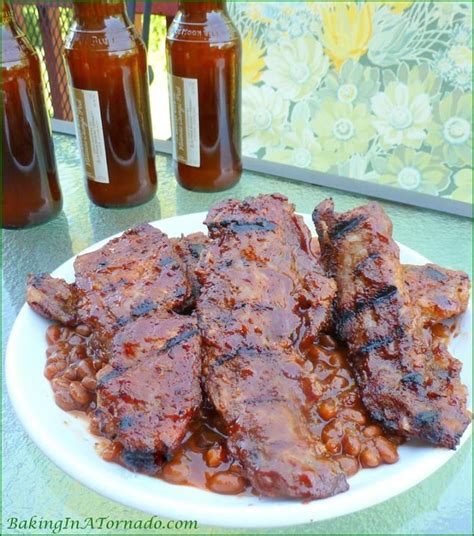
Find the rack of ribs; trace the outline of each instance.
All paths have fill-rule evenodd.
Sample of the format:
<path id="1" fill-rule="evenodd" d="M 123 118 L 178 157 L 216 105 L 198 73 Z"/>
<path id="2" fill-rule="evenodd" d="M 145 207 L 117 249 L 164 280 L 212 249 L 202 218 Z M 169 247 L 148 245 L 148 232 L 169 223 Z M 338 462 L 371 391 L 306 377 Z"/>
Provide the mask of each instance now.
<path id="1" fill-rule="evenodd" d="M 312 366 L 300 349 L 314 340 L 330 319 L 331 304 L 335 293 L 335 283 L 325 276 L 310 250 L 310 234 L 302 219 L 296 215 L 285 197 L 278 195 L 262 196 L 241 201 L 231 200 L 220 203 L 210 211 L 205 222 L 209 230 L 210 242 L 201 255 L 197 272 L 202 288 L 197 303 L 198 320 L 203 342 L 203 369 L 207 394 L 226 424 L 229 433 L 228 448 L 242 463 L 248 479 L 259 493 L 266 496 L 296 498 L 322 498 L 344 491 L 348 486 L 339 464 L 328 457 L 322 442 L 310 434 L 309 410 L 321 394 L 321 387 L 312 371 Z"/>
<path id="2" fill-rule="evenodd" d="M 191 286 L 186 276 L 185 269 L 171 241 L 160 230 L 148 225 L 142 225 L 126 232 L 97 251 L 77 257 L 74 265 L 76 280 L 72 285 L 48 276 L 31 276 L 27 292 L 27 300 L 34 309 L 49 318 L 70 324 L 84 323 L 94 331 L 88 341 L 88 353 L 95 362 L 103 364 L 97 375 L 97 407 L 94 417 L 102 434 L 121 445 L 121 461 L 130 469 L 153 473 L 180 446 L 190 421 L 201 402 L 200 376 L 201 372 L 200 339 L 195 316 L 177 314 L 187 308 L 191 297 Z"/>
<path id="3" fill-rule="evenodd" d="M 320 240 L 322 259 L 329 274 L 335 277 L 338 289 L 336 308 L 337 334 L 348 346 L 351 361 L 364 404 L 372 417 L 390 430 L 407 437 L 418 437 L 448 448 L 455 448 L 472 417 L 466 407 L 466 389 L 460 382 L 461 363 L 450 355 L 445 345 L 424 329 L 426 309 L 412 302 L 410 286 L 399 259 L 399 249 L 392 237 L 392 223 L 379 204 L 372 203 L 341 214 L 335 213 L 333 202 L 327 199 L 314 209 L 313 218 Z M 424 269 L 410 269 L 412 275 Z"/>

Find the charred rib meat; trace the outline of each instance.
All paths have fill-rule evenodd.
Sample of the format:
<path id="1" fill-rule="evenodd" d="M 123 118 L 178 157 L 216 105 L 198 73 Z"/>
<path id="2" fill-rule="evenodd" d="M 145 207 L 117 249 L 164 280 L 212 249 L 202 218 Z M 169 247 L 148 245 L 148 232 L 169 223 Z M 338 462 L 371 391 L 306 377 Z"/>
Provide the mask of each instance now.
<path id="1" fill-rule="evenodd" d="M 408 265 L 403 266 L 405 286 L 414 306 L 418 308 L 427 322 L 437 322 L 454 317 L 465 311 L 468 305 L 470 292 L 470 281 L 468 276 L 465 272 L 446 269 L 433 264 L 427 264 L 422 266 Z"/>
<path id="2" fill-rule="evenodd" d="M 96 421 L 101 433 L 117 443 L 121 449 L 121 460 L 131 469 L 154 473 L 165 459 L 180 445 L 191 419 L 201 402 L 200 376 L 201 372 L 200 341 L 195 317 L 175 314 L 187 307 L 191 296 L 191 289 L 184 267 L 168 237 L 152 226 L 143 225 L 124 233 L 98 250 L 78 257 L 75 262 L 76 282 L 71 285 L 47 276 L 31 277 L 28 298 L 29 304 L 45 316 L 70 324 L 82 322 L 94 330 L 88 342 L 88 355 L 100 366 L 105 365 L 98 374 Z"/>
<path id="3" fill-rule="evenodd" d="M 334 282 L 323 275 L 311 252 L 309 231 L 284 197 L 274 194 L 240 201 L 232 200 L 219 204 L 211 210 L 205 222 L 209 229 L 211 242 L 202 254 L 198 274 L 202 287 L 197 307 L 198 319 L 203 339 L 205 383 L 210 398 L 227 425 L 229 432 L 228 447 L 243 463 L 247 476 L 256 490 L 265 496 L 300 498 L 319 498 L 329 496 L 348 488 L 340 466 L 327 456 L 323 444 L 311 435 L 308 419 L 309 409 L 319 397 L 321 388 L 312 372 L 312 366 L 298 349 L 313 340 L 328 321 L 335 290 Z"/>
<path id="4" fill-rule="evenodd" d="M 137 319 L 116 330 L 111 338 L 101 346 L 102 359 L 108 363 L 98 373 L 96 421 L 102 434 L 118 442 L 121 447 L 121 458 L 128 467 L 153 474 L 163 464 L 180 445 L 192 417 L 199 406 L 201 398 L 200 377 L 201 372 L 200 351 L 200 340 L 195 317 L 160 311 Z"/>
<path id="5" fill-rule="evenodd" d="M 190 297 L 191 291 L 182 262 L 176 254 L 172 242 L 159 230 L 146 224 L 125 232 L 119 237 L 110 241 L 102 249 L 77 257 L 74 265 L 78 298 L 78 313 L 80 320 L 93 328 L 107 329 L 121 326 L 133 319 L 162 308 L 179 312 L 185 308 Z"/>
<path id="6" fill-rule="evenodd" d="M 392 224 L 379 204 L 373 203 L 342 214 L 335 214 L 332 200 L 326 200 L 315 209 L 313 217 L 320 238 L 322 257 L 329 272 L 335 276 L 338 287 L 337 310 L 337 332 L 347 345 L 364 404 L 373 418 L 379 421 L 389 429 L 407 437 L 420 437 L 439 445 L 454 449 L 471 418 L 466 408 L 466 389 L 460 382 L 460 362 L 450 355 L 444 344 L 433 339 L 425 328 L 421 312 L 411 301 L 408 289 L 405 284 L 397 246 L 392 237 Z"/>

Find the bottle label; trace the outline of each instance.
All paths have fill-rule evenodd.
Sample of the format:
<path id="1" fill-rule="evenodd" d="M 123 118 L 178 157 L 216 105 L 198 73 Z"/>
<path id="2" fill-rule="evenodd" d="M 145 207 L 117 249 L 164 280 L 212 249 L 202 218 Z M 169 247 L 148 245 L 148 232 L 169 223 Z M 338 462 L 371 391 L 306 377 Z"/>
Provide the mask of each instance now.
<path id="1" fill-rule="evenodd" d="M 179 162 L 194 167 L 200 167 L 200 152 L 199 119 L 198 84 L 197 79 L 185 78 L 180 77 L 169 74 L 172 131 L 173 133 L 173 158 Z"/>
<path id="2" fill-rule="evenodd" d="M 73 96 L 75 121 L 83 165 L 88 179 L 101 183 L 110 183 L 109 179 L 103 129 L 100 109 L 99 96 L 98 91 L 86 90 L 72 88 Z"/>

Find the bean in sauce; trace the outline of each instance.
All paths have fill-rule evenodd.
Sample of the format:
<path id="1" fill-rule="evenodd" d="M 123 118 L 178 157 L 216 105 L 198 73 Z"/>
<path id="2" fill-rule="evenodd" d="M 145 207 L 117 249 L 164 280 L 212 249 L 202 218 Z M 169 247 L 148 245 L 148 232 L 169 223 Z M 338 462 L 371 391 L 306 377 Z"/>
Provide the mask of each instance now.
<path id="1" fill-rule="evenodd" d="M 344 350 L 332 336 L 323 333 L 317 343 L 304 350 L 310 367 L 316 375 L 322 388 L 321 395 L 311 410 L 312 430 L 316 437 L 321 437 L 329 456 L 338 461 L 347 476 L 352 476 L 362 468 L 372 468 L 384 463 L 395 463 L 398 459 L 397 446 L 402 440 L 385 434 L 379 425 L 370 420 L 363 406 Z M 254 494 L 240 463 L 227 449 L 227 438 L 223 424 L 209 403 L 205 403 L 193 421 L 181 447 L 169 461 L 154 475 L 172 484 L 189 485 L 223 494 Z M 99 437 L 100 433 L 92 413 L 96 406 L 96 373 L 103 365 L 87 357 L 87 339 L 92 331 L 84 324 L 73 329 L 54 324 L 47 329 L 46 338 L 48 344 L 44 374 L 51 383 L 57 405 L 66 411 L 79 410 L 90 416 L 90 431 Z M 100 443 L 100 454 L 105 460 L 120 463 L 120 445 L 102 437 Z"/>

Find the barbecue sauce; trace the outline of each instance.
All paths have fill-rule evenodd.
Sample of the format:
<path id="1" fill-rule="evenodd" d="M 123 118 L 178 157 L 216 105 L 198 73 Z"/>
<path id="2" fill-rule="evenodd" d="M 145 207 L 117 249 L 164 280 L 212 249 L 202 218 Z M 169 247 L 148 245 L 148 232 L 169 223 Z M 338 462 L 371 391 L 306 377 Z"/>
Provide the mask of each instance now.
<path id="1" fill-rule="evenodd" d="M 85 172 L 87 193 L 93 202 L 104 207 L 123 207 L 142 204 L 155 196 L 157 184 L 149 99 L 146 47 L 128 18 L 123 0 L 103 0 L 90 2 L 74 1 L 76 20 L 65 43 L 65 55 L 78 135 Z"/>
<path id="2" fill-rule="evenodd" d="M 178 183 L 186 189 L 207 192 L 213 192 L 228 189 L 237 183 L 242 172 L 241 153 L 241 42 L 237 31 L 227 13 L 224 1 L 198 2 L 180 1 L 178 13 L 169 29 L 166 43 L 169 78 L 171 112 L 173 136 L 173 152 L 175 172 Z"/>
<path id="3" fill-rule="evenodd" d="M 16 23 L 8 3 L 3 3 L 2 20 L 2 95 L 3 111 L 2 134 L 3 174 L 2 228 L 18 228 L 42 223 L 51 219 L 59 213 L 62 207 L 62 197 L 58 180 L 50 128 L 45 103 L 41 78 L 40 63 L 38 55 Z"/>
<path id="4" fill-rule="evenodd" d="M 322 389 L 320 399 L 316 401 L 310 411 L 311 432 L 324 443 L 329 457 L 338 461 L 349 478 L 362 468 L 374 467 L 383 463 L 393 463 L 398 460 L 397 449 L 400 439 L 383 432 L 382 428 L 370 419 L 362 403 L 344 348 L 328 335 L 322 334 L 316 344 L 308 344 L 300 349 L 312 365 Z M 224 423 L 209 401 L 205 400 L 191 423 L 181 446 L 167 462 L 153 475 L 172 484 L 192 486 L 222 494 L 237 495 L 256 494 L 245 476 L 245 472 L 239 459 L 234 456 L 227 447 L 228 434 Z M 90 431 L 98 437 L 97 449 L 104 460 L 123 465 L 120 443 L 101 437 L 99 423 L 93 418 L 96 407 L 95 378 L 94 368 L 99 371 L 101 364 L 90 359 L 86 352 L 86 339 L 88 334 L 83 332 L 84 326 L 74 329 L 53 325 L 48 328 L 47 335 L 48 348 L 45 375 L 51 383 L 57 404 L 64 410 L 82 412 L 90 417 Z"/>

